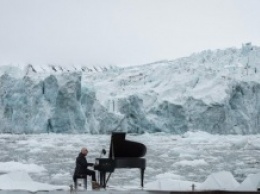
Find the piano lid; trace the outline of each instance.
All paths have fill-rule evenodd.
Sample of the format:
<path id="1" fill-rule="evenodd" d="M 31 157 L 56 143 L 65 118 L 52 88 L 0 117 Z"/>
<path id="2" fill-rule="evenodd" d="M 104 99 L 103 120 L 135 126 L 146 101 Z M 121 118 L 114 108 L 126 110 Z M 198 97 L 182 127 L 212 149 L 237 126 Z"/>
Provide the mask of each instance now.
<path id="1" fill-rule="evenodd" d="M 144 144 L 127 140 L 125 139 L 126 133 L 124 132 L 112 132 L 110 147 L 109 158 L 126 157 L 143 157 L 146 153 L 146 147 Z"/>

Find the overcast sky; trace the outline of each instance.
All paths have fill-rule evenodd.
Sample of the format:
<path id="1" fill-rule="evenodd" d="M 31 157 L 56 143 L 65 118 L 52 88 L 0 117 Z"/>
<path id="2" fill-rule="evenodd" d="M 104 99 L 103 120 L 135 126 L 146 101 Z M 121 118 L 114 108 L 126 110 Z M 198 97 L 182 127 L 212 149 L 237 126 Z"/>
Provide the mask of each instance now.
<path id="1" fill-rule="evenodd" d="M 0 65 L 23 63 L 42 64 L 79 65 L 117 65 L 121 66 L 136 65 L 166 59 L 172 59 L 189 55 L 200 50 L 233 47 L 240 47 L 242 43 L 251 42 L 255 45 L 260 46 L 260 0 L 0 0 Z"/>

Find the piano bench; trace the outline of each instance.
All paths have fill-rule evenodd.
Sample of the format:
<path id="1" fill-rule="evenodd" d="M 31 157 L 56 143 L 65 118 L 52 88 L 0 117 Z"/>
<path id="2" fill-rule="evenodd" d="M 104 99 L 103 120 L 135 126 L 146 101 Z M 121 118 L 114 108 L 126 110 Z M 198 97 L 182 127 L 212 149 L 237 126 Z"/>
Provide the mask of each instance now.
<path id="1" fill-rule="evenodd" d="M 87 189 L 87 176 L 85 175 L 78 175 L 73 177 L 74 184 L 74 188 L 77 189 L 82 190 Z"/>

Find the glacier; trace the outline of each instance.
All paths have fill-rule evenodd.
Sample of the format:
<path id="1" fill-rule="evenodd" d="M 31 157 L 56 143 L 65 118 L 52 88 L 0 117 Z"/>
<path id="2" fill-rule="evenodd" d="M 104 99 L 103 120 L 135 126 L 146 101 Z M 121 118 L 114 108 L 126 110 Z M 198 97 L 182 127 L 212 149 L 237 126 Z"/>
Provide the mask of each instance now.
<path id="1" fill-rule="evenodd" d="M 113 131 L 123 131 L 131 133 L 164 132 L 175 134 L 183 134 L 189 131 L 203 131 L 214 134 L 255 134 L 260 132 L 260 47 L 254 46 L 250 43 L 246 43 L 240 48 L 230 48 L 222 50 L 207 50 L 174 60 L 165 60 L 143 65 L 128 67 L 121 67 L 111 66 L 107 67 L 75 66 L 65 67 L 57 65 L 50 65 L 42 66 L 35 64 L 17 65 L 13 64 L 0 66 L 0 133 L 78 133 L 107 134 Z"/>

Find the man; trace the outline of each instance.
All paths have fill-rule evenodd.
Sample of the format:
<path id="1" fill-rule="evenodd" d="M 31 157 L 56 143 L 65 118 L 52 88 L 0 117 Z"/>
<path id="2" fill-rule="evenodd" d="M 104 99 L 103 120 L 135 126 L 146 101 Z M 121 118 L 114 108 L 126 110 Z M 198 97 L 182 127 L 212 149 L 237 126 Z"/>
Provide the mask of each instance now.
<path id="1" fill-rule="evenodd" d="M 87 169 L 89 165 L 90 166 L 94 166 L 94 164 L 92 163 L 88 163 L 86 159 L 88 152 L 87 147 L 86 149 L 85 147 L 81 149 L 81 151 L 76 159 L 76 165 L 74 174 L 73 179 L 76 184 L 76 178 L 79 177 L 83 177 L 83 178 L 87 176 L 87 175 L 92 176 L 92 188 L 96 189 L 97 187 L 98 189 L 99 185 L 96 181 L 95 171 Z"/>

